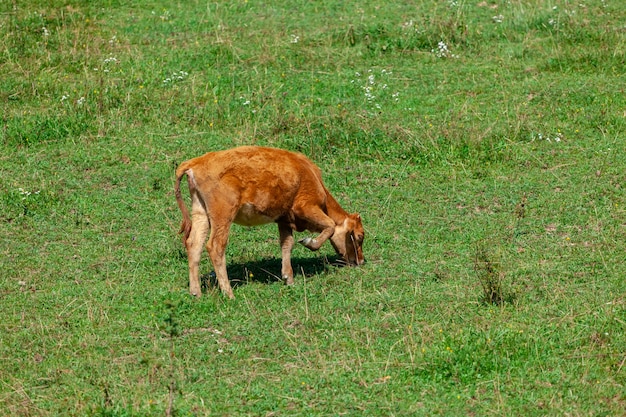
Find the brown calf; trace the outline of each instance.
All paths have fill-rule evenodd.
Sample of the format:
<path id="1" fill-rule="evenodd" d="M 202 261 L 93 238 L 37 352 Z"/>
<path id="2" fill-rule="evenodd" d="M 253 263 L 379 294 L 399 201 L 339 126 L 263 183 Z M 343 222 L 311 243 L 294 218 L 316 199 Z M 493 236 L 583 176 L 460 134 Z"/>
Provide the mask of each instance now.
<path id="1" fill-rule="evenodd" d="M 278 224 L 282 257 L 282 276 L 288 284 L 293 284 L 293 270 L 291 264 L 291 251 L 294 244 L 292 232 L 308 230 L 320 234 L 315 238 L 305 237 L 298 242 L 315 252 L 328 238 L 339 256 L 348 264 L 359 265 L 365 261 L 362 252 L 364 233 L 360 214 L 347 214 L 323 185 L 320 169 L 302 154 L 271 148 L 245 146 L 229 150 L 213 152 L 181 163 L 176 172 L 175 195 L 183 217 L 180 231 L 188 254 L 190 285 L 190 294 L 200 297 L 199 266 L 203 245 L 210 230 L 207 248 L 222 292 L 231 298 L 235 298 L 227 275 L 225 253 L 230 227 L 233 222 L 246 226 L 253 226 L 274 222 Z M 181 197 L 180 180 L 187 175 L 192 204 L 191 216 Z"/>

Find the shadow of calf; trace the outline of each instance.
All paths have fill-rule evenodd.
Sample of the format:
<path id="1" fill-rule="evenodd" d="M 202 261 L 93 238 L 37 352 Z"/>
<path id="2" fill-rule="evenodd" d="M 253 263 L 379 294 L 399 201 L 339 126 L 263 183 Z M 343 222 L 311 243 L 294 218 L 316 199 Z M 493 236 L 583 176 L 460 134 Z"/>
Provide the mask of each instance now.
<path id="1" fill-rule="evenodd" d="M 227 265 L 227 270 L 231 285 L 235 288 L 252 283 L 258 283 L 267 284 L 284 281 L 280 276 L 281 266 L 281 259 L 272 257 L 244 263 L 231 263 Z M 334 256 L 330 257 L 324 256 L 323 257 L 307 258 L 292 258 L 292 263 L 294 267 L 294 278 L 297 283 L 300 276 L 310 277 L 318 275 L 332 267 L 341 267 L 346 265 L 341 258 Z M 213 288 L 219 289 L 215 273 L 216 272 L 212 271 L 210 273 L 204 274 L 200 277 L 203 292 Z"/>

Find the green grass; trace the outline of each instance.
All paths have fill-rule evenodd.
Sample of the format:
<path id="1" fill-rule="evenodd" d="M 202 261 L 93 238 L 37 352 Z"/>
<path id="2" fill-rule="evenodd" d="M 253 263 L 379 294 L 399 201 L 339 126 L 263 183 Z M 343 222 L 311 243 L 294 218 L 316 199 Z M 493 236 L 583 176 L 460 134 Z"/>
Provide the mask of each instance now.
<path id="1" fill-rule="evenodd" d="M 621 415 L 626 405 L 625 161 L 626 109 L 625 81 L 626 9 L 617 0 L 539 1 L 301 2 L 32 1 L 0 3 L 0 383 L 0 415 L 76 415 L 117 416 L 170 415 Z M 277 278 L 280 268 L 277 228 L 233 228 L 226 256 L 237 299 L 228 302 L 211 284 L 200 301 L 187 295 L 187 259 L 177 233 L 180 217 L 172 191 L 176 164 L 208 151 L 244 144 L 270 145 L 304 152 L 322 168 L 328 187 L 346 209 L 362 213 L 367 232 L 364 250 L 368 262 L 362 268 L 336 268 L 330 244 L 317 253 L 294 248 L 295 287 L 285 287 Z M 207 278 L 212 266 L 205 255 L 201 268 Z"/>

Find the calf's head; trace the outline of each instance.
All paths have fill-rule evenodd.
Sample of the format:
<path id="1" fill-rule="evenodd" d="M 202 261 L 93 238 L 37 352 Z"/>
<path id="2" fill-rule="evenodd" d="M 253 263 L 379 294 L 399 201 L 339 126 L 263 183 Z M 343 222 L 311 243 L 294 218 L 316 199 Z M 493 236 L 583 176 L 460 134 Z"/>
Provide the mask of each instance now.
<path id="1" fill-rule="evenodd" d="M 361 265 L 365 262 L 362 250 L 362 246 L 365 234 L 360 215 L 355 213 L 347 216 L 342 224 L 337 225 L 334 233 L 330 239 L 333 246 L 338 255 L 342 257 L 345 262 L 351 265 Z"/>

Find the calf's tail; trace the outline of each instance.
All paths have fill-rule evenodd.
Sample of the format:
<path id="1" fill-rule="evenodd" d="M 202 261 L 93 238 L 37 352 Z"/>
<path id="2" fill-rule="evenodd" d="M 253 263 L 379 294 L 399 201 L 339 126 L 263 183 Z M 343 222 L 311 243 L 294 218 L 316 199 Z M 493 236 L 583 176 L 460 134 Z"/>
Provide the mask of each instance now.
<path id="1" fill-rule="evenodd" d="M 185 246 L 188 238 L 190 234 L 192 225 L 190 215 L 188 209 L 183 200 L 180 189 L 180 183 L 183 176 L 187 175 L 188 167 L 186 161 L 177 168 L 176 173 L 176 179 L 174 191 L 178 206 L 181 212 L 183 217 L 179 233 L 183 235 L 182 238 L 183 243 Z"/>

